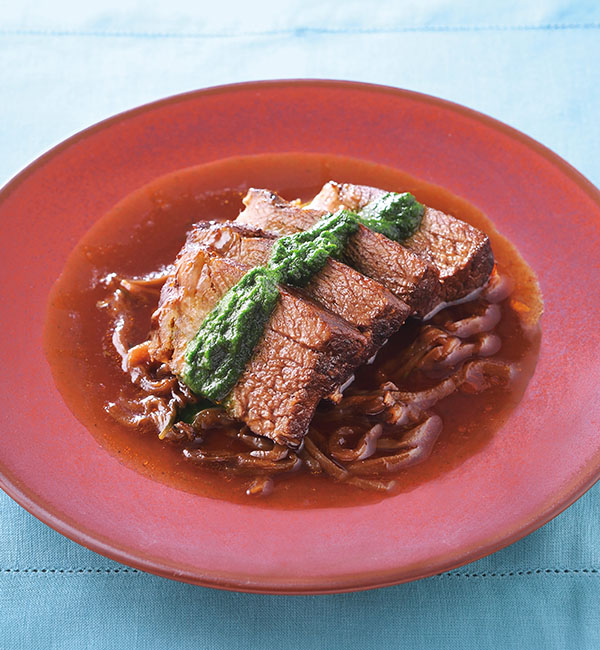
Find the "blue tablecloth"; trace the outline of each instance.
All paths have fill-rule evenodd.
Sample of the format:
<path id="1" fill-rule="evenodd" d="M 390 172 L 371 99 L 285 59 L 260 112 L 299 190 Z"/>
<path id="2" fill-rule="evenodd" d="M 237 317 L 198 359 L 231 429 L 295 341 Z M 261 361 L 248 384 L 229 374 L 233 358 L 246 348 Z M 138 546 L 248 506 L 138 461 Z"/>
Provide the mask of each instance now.
<path id="1" fill-rule="evenodd" d="M 600 5 L 593 1 L 543 0 L 488 3 L 474 0 L 423 0 L 413 3 L 315 0 L 272 1 L 201 3 L 172 0 L 152 9 L 135 0 L 105 0 L 97 6 L 59 0 L 49 3 L 28 0 L 1 7 L 0 27 L 0 185 L 39 154 L 80 129 L 117 112 L 164 96 L 204 86 L 254 79 L 294 77 L 344 78 L 394 85 L 440 96 L 482 111 L 523 130 L 567 159 L 594 183 L 600 185 Z M 44 526 L 0 492 L 0 648 L 227 648 L 536 648 L 600 648 L 600 487 L 595 487 L 560 517 L 525 539 L 492 556 L 452 572 L 414 583 L 362 593 L 311 597 L 261 596 L 221 592 L 172 582 L 119 565 L 73 543 Z"/>

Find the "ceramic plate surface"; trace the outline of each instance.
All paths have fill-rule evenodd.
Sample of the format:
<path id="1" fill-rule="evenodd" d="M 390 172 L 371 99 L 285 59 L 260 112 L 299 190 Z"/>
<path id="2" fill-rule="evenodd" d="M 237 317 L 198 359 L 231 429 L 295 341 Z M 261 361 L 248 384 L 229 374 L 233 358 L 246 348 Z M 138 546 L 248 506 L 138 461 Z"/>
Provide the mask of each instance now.
<path id="1" fill-rule="evenodd" d="M 4 343 L 0 352 L 2 368 L 0 474 L 3 489 L 38 518 L 75 541 L 126 564 L 167 577 L 208 586 L 268 593 L 323 593 L 388 585 L 439 573 L 491 553 L 536 529 L 569 505 L 598 479 L 600 470 L 600 380 L 598 311 L 600 278 L 600 193 L 578 173 L 545 147 L 501 123 L 457 105 L 412 92 L 358 83 L 304 80 L 230 85 L 184 94 L 129 111 L 83 131 L 42 156 L 7 185 L 0 194 L 3 254 L 0 262 Z M 404 494 L 361 507 L 285 511 L 239 505 L 189 494 L 140 475 L 106 452 L 72 415 L 56 389 L 41 344 L 48 293 L 73 247 L 90 226 L 126 195 L 154 179 L 175 170 L 232 156 L 295 151 L 344 155 L 388 165 L 452 191 L 480 208 L 517 247 L 539 276 L 545 304 L 541 350 L 537 369 L 519 406 L 489 444 L 454 469 Z"/>

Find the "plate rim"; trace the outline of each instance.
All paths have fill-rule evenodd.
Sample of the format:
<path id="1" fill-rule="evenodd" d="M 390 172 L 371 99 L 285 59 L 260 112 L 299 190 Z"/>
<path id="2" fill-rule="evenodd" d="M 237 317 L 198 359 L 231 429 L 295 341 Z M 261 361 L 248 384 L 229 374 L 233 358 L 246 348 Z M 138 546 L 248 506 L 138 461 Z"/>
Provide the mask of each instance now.
<path id="1" fill-rule="evenodd" d="M 133 568 L 178 581 L 225 590 L 252 593 L 297 595 L 342 593 L 390 586 L 447 572 L 491 554 L 521 539 L 547 523 L 570 506 L 600 479 L 600 465 L 593 457 L 557 499 L 552 500 L 553 505 L 524 525 L 518 524 L 509 535 L 497 534 L 484 545 L 480 544 L 449 560 L 438 559 L 436 565 L 428 568 L 416 567 L 407 573 L 407 568 L 374 573 L 351 573 L 336 577 L 332 586 L 318 585 L 314 582 L 293 584 L 293 580 L 274 581 L 272 577 L 248 580 L 219 573 L 199 575 L 198 571 L 191 573 L 152 556 L 132 553 L 115 543 L 87 533 L 83 525 L 77 525 L 58 515 L 45 505 L 43 496 L 31 494 L 0 462 L 0 486 L 11 498 L 32 515 L 59 533 L 93 551 Z M 172 95 L 122 111 L 77 132 L 34 159 L 0 188 L 0 202 L 4 202 L 32 173 L 76 142 L 105 128 L 157 108 L 195 98 L 231 92 L 237 89 L 248 90 L 295 86 L 347 87 L 375 93 L 385 93 L 437 106 L 482 123 L 524 145 L 545 159 L 577 185 L 600 209 L 600 191 L 585 176 L 552 150 L 519 130 L 483 113 L 454 102 L 423 93 L 392 86 L 345 80 L 309 78 L 249 81 L 207 87 Z"/>

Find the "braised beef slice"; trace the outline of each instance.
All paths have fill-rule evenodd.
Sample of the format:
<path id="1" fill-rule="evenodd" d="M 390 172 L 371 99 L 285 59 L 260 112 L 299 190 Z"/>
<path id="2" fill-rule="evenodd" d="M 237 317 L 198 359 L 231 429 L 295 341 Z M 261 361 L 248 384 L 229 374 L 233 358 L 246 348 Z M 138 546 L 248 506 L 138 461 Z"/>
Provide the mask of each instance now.
<path id="1" fill-rule="evenodd" d="M 355 329 L 316 305 L 292 292 L 281 290 L 281 299 L 250 362 L 228 398 L 227 410 L 235 417 L 242 420 L 256 433 L 270 437 L 279 443 L 295 447 L 300 444 L 314 415 L 314 411 L 321 400 L 349 378 L 363 356 L 366 340 Z"/>
<path id="2" fill-rule="evenodd" d="M 379 283 L 369 278 L 352 268 L 333 259 L 329 259 L 324 268 L 314 276 L 303 292 L 331 311 L 357 328 L 369 341 L 363 361 L 367 360 L 400 326 L 410 314 L 411 309 Z M 195 242 L 218 254 L 248 266 L 266 265 L 269 259 L 273 240 L 261 230 L 239 225 L 232 222 L 210 224 L 205 222 L 197 225 L 189 236 Z"/>
<path id="3" fill-rule="evenodd" d="M 487 280 L 493 267 L 494 260 L 489 239 L 485 233 L 454 217 L 426 206 L 420 227 L 414 235 L 402 243 L 405 247 L 433 263 L 439 271 L 442 300 L 449 302 L 462 298 L 484 284 Z M 366 186 L 328 182 L 308 207 L 334 212 L 343 207 L 357 211 L 386 192 L 382 190 Z"/>
<path id="4" fill-rule="evenodd" d="M 384 286 L 398 298 L 410 307 L 412 312 L 419 316 L 424 316 L 440 301 L 439 294 L 440 285 L 438 271 L 428 260 L 380 234 L 372 231 L 363 226 L 359 226 L 358 232 L 351 237 L 345 253 L 348 261 L 354 268 Z M 244 200 L 245 208 L 236 219 L 236 223 L 248 226 L 254 226 L 277 235 L 285 235 L 308 229 L 322 218 L 329 211 L 325 209 L 307 209 L 286 201 L 275 193 L 267 190 L 250 189 Z"/>
<path id="5" fill-rule="evenodd" d="M 309 229 L 323 217 L 324 213 L 323 209 L 310 210 L 301 208 L 298 204 L 287 201 L 274 192 L 263 189 L 250 188 L 242 201 L 246 207 L 236 219 L 236 223 L 256 227 L 280 236 L 290 234 Z"/>
<path id="6" fill-rule="evenodd" d="M 188 234 L 188 241 L 198 244 L 220 256 L 229 258 L 250 267 L 266 265 L 270 257 L 272 244 L 278 238 L 273 234 L 256 227 L 248 226 L 234 222 L 203 221 L 194 225 L 192 229 Z"/>
<path id="7" fill-rule="evenodd" d="M 294 447 L 300 445 L 320 400 L 347 379 L 363 357 L 368 342 L 360 332 L 341 319 L 295 291 L 281 289 L 279 302 L 266 327 L 264 334 L 244 372 L 231 392 L 224 405 L 230 415 L 245 422 L 254 433 L 268 437 L 279 443 Z M 167 363 L 174 374 L 181 375 L 187 342 L 195 335 L 205 317 L 231 286 L 241 279 L 248 268 L 218 256 L 202 247 L 191 237 L 178 256 L 173 270 L 162 291 L 159 305 L 153 316 L 150 352 L 153 358 Z"/>
<path id="8" fill-rule="evenodd" d="M 214 259 L 198 245 L 188 241 L 177 256 L 171 272 L 162 288 L 158 307 L 152 316 L 150 353 L 152 358 L 168 364 L 175 375 L 179 375 L 183 367 L 186 345 L 195 335 L 204 319 L 230 287 L 239 281 L 247 271 L 244 267 L 230 263 L 216 257 Z"/>

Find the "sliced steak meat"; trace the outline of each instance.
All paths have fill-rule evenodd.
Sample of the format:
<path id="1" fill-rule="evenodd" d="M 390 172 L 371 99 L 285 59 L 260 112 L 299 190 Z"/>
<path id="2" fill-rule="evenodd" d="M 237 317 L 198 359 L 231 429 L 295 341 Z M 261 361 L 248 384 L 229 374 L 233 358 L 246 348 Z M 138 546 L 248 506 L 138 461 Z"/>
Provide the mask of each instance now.
<path id="1" fill-rule="evenodd" d="M 234 222 L 203 221 L 195 224 L 188 234 L 188 241 L 201 246 L 214 254 L 231 259 L 249 267 L 266 265 L 270 257 L 272 245 L 278 236 L 256 227 L 247 226 Z"/>
<path id="2" fill-rule="evenodd" d="M 204 221 L 195 224 L 187 236 L 188 242 L 200 245 L 216 254 L 236 261 L 248 267 L 263 266 L 267 263 L 271 254 L 271 248 L 277 236 L 256 227 L 248 226 L 235 222 Z"/>
<path id="3" fill-rule="evenodd" d="M 245 422 L 253 432 L 292 447 L 300 446 L 319 401 L 347 379 L 363 357 L 368 341 L 358 330 L 297 292 L 280 288 L 280 299 L 265 329 L 264 334 L 244 372 L 225 401 L 224 406 L 232 416 Z M 231 286 L 240 280 L 248 268 L 210 252 L 190 238 L 178 256 L 173 271 L 164 286 L 158 307 L 153 316 L 150 352 L 154 359 L 167 363 L 174 374 L 181 375 L 187 343 L 196 333 L 204 319 Z"/>
<path id="4" fill-rule="evenodd" d="M 401 244 L 432 262 L 439 271 L 443 300 L 449 302 L 462 298 L 481 286 L 487 281 L 493 267 L 494 260 L 489 239 L 485 233 L 454 217 L 426 206 L 420 227 L 414 235 Z M 386 192 L 380 189 L 366 186 L 328 182 L 308 206 L 313 210 L 320 209 L 334 212 L 343 207 L 357 211 Z"/>
<path id="5" fill-rule="evenodd" d="M 352 266 L 365 275 L 379 282 L 400 299 L 407 303 L 415 315 L 422 318 L 440 303 L 440 291 L 439 275 L 434 266 L 392 240 L 359 224 L 358 232 L 349 240 L 345 253 Z"/>
<path id="6" fill-rule="evenodd" d="M 365 276 L 349 266 L 330 258 L 322 270 L 316 274 L 302 292 L 354 326 L 368 339 L 369 343 L 361 362 L 366 361 L 400 326 L 410 314 L 410 308 L 379 283 Z M 191 241 L 203 246 L 215 253 L 249 267 L 268 264 L 274 237 L 258 230 L 232 222 L 220 223 L 204 223 L 197 224 L 189 236 Z"/>
<path id="7" fill-rule="evenodd" d="M 236 223 L 255 227 L 279 236 L 293 234 L 310 228 L 321 219 L 326 211 L 319 209 L 312 210 L 304 209 L 296 202 L 289 202 L 284 199 L 274 192 L 264 189 L 250 188 L 242 201 L 246 207 L 236 219 Z"/>
<path id="8" fill-rule="evenodd" d="M 327 317 L 324 311 L 293 293 L 282 290 L 281 299 L 250 362 L 228 397 L 226 407 L 232 416 L 245 422 L 253 432 L 269 437 L 279 443 L 292 447 L 298 447 L 307 431 L 318 403 L 349 378 L 361 359 L 366 342 L 357 331 L 339 319 Z"/>
<path id="9" fill-rule="evenodd" d="M 356 234 L 351 236 L 346 251 L 346 259 L 358 271 L 383 285 L 398 298 L 409 306 L 416 315 L 424 317 L 439 301 L 439 275 L 437 269 L 427 260 L 395 242 L 361 225 Z M 236 219 L 236 223 L 248 226 L 253 226 L 277 235 L 286 235 L 308 229 L 320 220 L 329 211 L 325 209 L 308 209 L 286 201 L 275 193 L 266 190 L 250 189 L 244 200 L 245 208 Z"/>
<path id="10" fill-rule="evenodd" d="M 310 209 L 323 210 L 334 212 L 342 208 L 346 208 L 358 212 L 370 202 L 385 194 L 385 190 L 368 186 L 348 184 L 342 184 L 332 181 L 324 185 L 320 192 L 317 194 L 309 204 Z"/>
<path id="11" fill-rule="evenodd" d="M 355 270 L 351 267 L 330 258 L 322 270 L 314 276 L 304 291 L 321 304 L 359 329 L 368 339 L 370 343 L 364 357 L 364 361 L 371 357 L 405 321 L 413 310 L 396 297 L 381 284 Z"/>
<path id="12" fill-rule="evenodd" d="M 462 298 L 486 284 L 494 265 L 494 258 L 489 238 L 485 233 L 462 221 L 435 209 L 426 206 L 420 229 L 404 244 L 414 251 L 429 257 L 439 271 L 443 297 L 446 302 L 451 302 Z"/>

